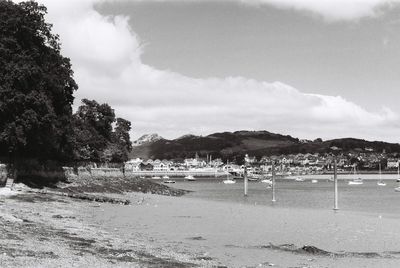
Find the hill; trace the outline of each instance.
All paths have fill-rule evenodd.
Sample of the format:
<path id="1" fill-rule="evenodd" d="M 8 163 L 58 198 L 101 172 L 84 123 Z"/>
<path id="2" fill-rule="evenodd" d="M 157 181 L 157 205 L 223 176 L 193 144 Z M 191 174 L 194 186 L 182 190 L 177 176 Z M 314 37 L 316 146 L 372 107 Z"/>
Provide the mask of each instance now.
<path id="1" fill-rule="evenodd" d="M 235 132 L 228 132 L 216 133 L 205 136 L 185 135 L 179 138 L 171 140 L 163 139 L 158 139 L 135 146 L 130 154 L 131 158 L 136 157 L 158 159 L 181 159 L 194 157 L 196 153 L 201 157 L 206 157 L 207 154 L 215 158 L 221 158 L 225 160 L 243 159 L 244 155 L 247 154 L 259 158 L 265 155 L 296 154 L 299 153 L 321 153 L 332 152 L 332 148 L 345 153 L 350 151 L 381 152 L 385 150 L 388 153 L 400 153 L 400 144 L 391 143 L 376 141 L 368 141 L 360 139 L 350 138 L 336 139 L 324 141 L 320 139 L 313 141 L 306 141 L 286 135 L 277 134 L 266 131 L 237 131 Z"/>

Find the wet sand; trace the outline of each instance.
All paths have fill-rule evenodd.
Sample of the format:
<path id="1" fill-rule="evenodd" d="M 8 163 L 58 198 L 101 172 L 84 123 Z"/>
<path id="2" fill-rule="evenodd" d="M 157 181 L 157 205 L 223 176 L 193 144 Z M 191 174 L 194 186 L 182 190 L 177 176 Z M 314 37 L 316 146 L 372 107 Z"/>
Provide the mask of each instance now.
<path id="1" fill-rule="evenodd" d="M 318 210 L 286 209 L 262 206 L 220 202 L 182 197 L 173 197 L 136 193 L 115 196 L 131 199 L 132 203 L 128 206 L 83 201 L 57 196 L 33 194 L 0 197 L 1 248 L 0 267 L 216 267 L 220 266 L 235 267 L 400 267 L 400 230 L 398 226 L 399 218 L 376 217 L 367 214 Z"/>

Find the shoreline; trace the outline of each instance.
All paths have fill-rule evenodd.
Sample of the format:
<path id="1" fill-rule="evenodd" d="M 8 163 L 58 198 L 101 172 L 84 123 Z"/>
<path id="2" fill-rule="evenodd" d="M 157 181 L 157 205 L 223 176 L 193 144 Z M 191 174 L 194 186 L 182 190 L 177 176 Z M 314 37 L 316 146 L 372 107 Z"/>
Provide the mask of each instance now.
<path id="1" fill-rule="evenodd" d="M 3 250 L 0 260 L 0 265 L 8 267 L 68 267 L 74 264 L 78 267 L 108 266 L 127 267 L 262 267 L 398 267 L 400 263 L 400 230 L 396 229 L 398 219 L 359 212 L 341 211 L 335 213 L 331 210 L 282 208 L 259 205 L 214 201 L 184 196 L 179 197 L 132 192 L 122 194 L 117 192 L 102 194 L 110 197 L 130 200 L 131 205 L 123 205 L 85 201 L 49 194 L 29 193 L 21 191 L 15 195 L 2 196 L 0 210 L 0 221 L 2 228 L 0 246 Z"/>

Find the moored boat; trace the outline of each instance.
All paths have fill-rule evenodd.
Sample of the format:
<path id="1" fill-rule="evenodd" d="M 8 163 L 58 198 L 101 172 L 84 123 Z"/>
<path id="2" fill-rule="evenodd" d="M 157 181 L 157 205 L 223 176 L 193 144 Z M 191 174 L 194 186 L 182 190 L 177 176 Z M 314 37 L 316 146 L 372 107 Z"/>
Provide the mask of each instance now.
<path id="1" fill-rule="evenodd" d="M 386 186 L 386 184 L 384 181 L 383 183 L 381 170 L 381 165 L 379 162 L 379 172 L 380 178 L 378 182 L 377 183 L 378 186 Z"/>
<path id="2" fill-rule="evenodd" d="M 152 179 L 156 180 L 160 180 L 162 178 L 159 176 L 153 176 Z"/>
<path id="3" fill-rule="evenodd" d="M 185 180 L 190 181 L 196 181 L 196 178 L 192 175 L 188 175 L 184 177 Z"/>
<path id="4" fill-rule="evenodd" d="M 304 179 L 300 177 L 296 177 L 294 180 L 298 182 L 304 182 Z"/>
<path id="5" fill-rule="evenodd" d="M 168 183 L 166 184 L 171 183 L 177 183 L 173 180 L 167 180 L 163 181 L 163 183 Z"/>
<path id="6" fill-rule="evenodd" d="M 314 179 L 310 181 L 312 182 L 310 183 L 318 183 L 318 180 Z"/>
<path id="7" fill-rule="evenodd" d="M 164 175 L 162 178 L 162 179 L 167 180 L 171 179 L 170 178 L 168 175 Z"/>
<path id="8" fill-rule="evenodd" d="M 363 184 L 363 180 L 360 178 L 356 178 L 358 179 L 354 179 L 348 182 L 348 185 L 361 185 Z"/>

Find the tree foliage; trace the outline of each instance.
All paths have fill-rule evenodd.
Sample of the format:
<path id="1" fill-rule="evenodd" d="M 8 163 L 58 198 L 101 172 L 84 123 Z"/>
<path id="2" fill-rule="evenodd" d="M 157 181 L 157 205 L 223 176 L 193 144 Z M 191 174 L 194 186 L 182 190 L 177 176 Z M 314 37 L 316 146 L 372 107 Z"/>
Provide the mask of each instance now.
<path id="1" fill-rule="evenodd" d="M 44 21 L 44 17 L 46 13 L 46 8 L 32 1 L 16 4 L 8 0 L 0 0 L 0 156 L 11 161 L 21 158 L 50 159 L 66 160 L 72 153 L 71 140 L 71 128 L 73 93 L 78 87 L 73 78 L 73 73 L 69 59 L 62 56 L 60 52 L 59 37 L 51 32 L 52 26 Z"/>
<path id="2" fill-rule="evenodd" d="M 74 115 L 73 123 L 74 129 L 75 160 L 79 162 L 123 162 L 128 159 L 128 155 L 132 147 L 129 134 L 131 127 L 131 123 L 125 119 L 119 118 L 115 118 L 114 110 L 107 104 L 100 104 L 93 100 L 83 99 L 82 104 Z M 112 127 L 115 123 L 115 129 Z"/>

